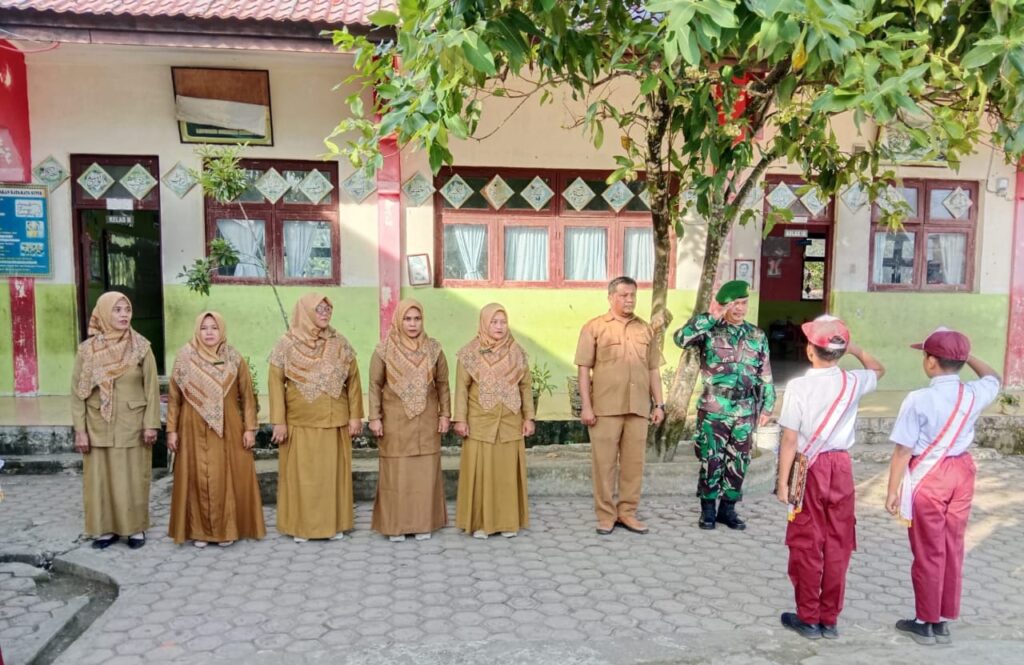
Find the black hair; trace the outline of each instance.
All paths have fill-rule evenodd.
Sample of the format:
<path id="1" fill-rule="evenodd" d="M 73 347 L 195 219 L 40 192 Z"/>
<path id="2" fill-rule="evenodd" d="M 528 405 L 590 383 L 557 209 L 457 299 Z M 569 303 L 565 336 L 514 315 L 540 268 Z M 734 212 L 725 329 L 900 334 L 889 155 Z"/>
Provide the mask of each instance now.
<path id="1" fill-rule="evenodd" d="M 608 293 L 610 295 L 615 293 L 618 285 L 624 284 L 637 288 L 637 282 L 633 278 L 626 276 L 619 276 L 610 281 L 608 285 Z"/>
<path id="2" fill-rule="evenodd" d="M 932 355 L 931 357 L 935 358 L 938 365 L 943 371 L 949 373 L 956 372 L 958 373 L 963 367 L 966 361 L 962 361 L 939 357 Z"/>
<path id="3" fill-rule="evenodd" d="M 839 360 L 846 352 L 846 348 L 838 349 L 829 349 L 816 345 L 812 343 L 812 345 L 818 358 L 827 362 L 833 362 Z"/>

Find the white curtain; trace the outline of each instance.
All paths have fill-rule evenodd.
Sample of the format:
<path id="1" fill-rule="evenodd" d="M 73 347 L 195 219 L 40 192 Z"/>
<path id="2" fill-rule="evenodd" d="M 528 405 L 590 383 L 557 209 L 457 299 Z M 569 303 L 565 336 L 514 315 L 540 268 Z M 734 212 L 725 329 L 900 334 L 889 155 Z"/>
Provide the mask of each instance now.
<path id="1" fill-rule="evenodd" d="M 966 235 L 958 233 L 939 233 L 930 235 L 930 241 L 936 242 L 938 251 L 931 257 L 932 261 L 939 260 L 941 267 L 941 279 L 933 281 L 929 279 L 929 283 L 939 283 L 953 285 L 962 285 L 965 281 Z"/>
<path id="2" fill-rule="evenodd" d="M 238 252 L 240 262 L 235 266 L 234 277 L 265 277 L 261 259 L 264 255 L 265 247 L 265 233 L 264 222 L 259 220 L 218 219 L 217 224 L 218 233 Z"/>
<path id="3" fill-rule="evenodd" d="M 565 230 L 565 279 L 571 281 L 603 281 L 607 279 L 607 230 L 602 228 L 568 227 Z"/>
<path id="4" fill-rule="evenodd" d="M 487 240 L 487 227 L 483 225 L 467 225 L 459 224 L 446 227 L 454 239 L 459 258 L 462 264 L 463 274 L 456 278 L 470 280 L 479 280 L 486 279 L 485 268 L 481 271 L 481 263 Z"/>
<path id="5" fill-rule="evenodd" d="M 505 232 L 505 279 L 512 281 L 548 281 L 548 229 L 533 227 L 506 227 Z"/>
<path id="6" fill-rule="evenodd" d="M 284 227 L 285 273 L 287 277 L 296 278 L 306 276 L 306 270 L 314 245 L 314 236 L 320 224 L 309 222 L 285 222 Z"/>
<path id="7" fill-rule="evenodd" d="M 624 274 L 640 282 L 653 282 L 654 262 L 654 249 L 653 228 L 626 228 L 625 232 L 623 260 L 624 266 L 623 270 Z"/>

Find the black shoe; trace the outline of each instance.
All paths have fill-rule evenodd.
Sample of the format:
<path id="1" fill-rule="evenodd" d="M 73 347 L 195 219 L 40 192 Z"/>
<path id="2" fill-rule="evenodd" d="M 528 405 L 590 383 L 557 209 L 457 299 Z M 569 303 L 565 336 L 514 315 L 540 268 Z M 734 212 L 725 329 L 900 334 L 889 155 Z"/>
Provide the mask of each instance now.
<path id="1" fill-rule="evenodd" d="M 820 632 L 822 637 L 828 639 L 838 639 L 839 635 L 836 624 L 828 625 L 830 624 L 820 624 Z"/>
<path id="2" fill-rule="evenodd" d="M 735 507 L 736 501 L 728 500 L 723 498 L 720 503 L 717 514 L 716 521 L 724 524 L 728 527 L 735 530 L 744 530 L 747 524 L 736 514 Z"/>
<path id="3" fill-rule="evenodd" d="M 797 613 L 785 612 L 780 617 L 782 625 L 792 630 L 803 637 L 814 640 L 822 637 L 822 632 L 817 624 L 808 624 L 799 619 Z"/>
<path id="4" fill-rule="evenodd" d="M 896 630 L 907 635 L 920 645 L 934 645 L 936 640 L 931 623 L 917 623 L 914 619 L 898 620 L 895 626 Z"/>
<path id="5" fill-rule="evenodd" d="M 935 639 L 938 644 L 949 644 L 952 642 L 951 635 L 947 622 L 943 621 L 944 622 L 932 623 L 931 626 Z"/>
<path id="6" fill-rule="evenodd" d="M 95 539 L 92 543 L 91 547 L 98 550 L 102 550 L 107 548 L 113 544 L 119 541 L 119 536 L 115 534 L 112 537 L 100 539 Z"/>
<path id="7" fill-rule="evenodd" d="M 698 522 L 698 528 L 708 530 L 715 529 L 716 519 L 716 504 L 715 500 L 707 500 L 701 499 L 701 515 Z"/>
<path id="8" fill-rule="evenodd" d="M 129 537 L 127 544 L 129 548 L 134 550 L 142 548 L 146 543 L 146 539 L 144 534 L 141 538 Z"/>

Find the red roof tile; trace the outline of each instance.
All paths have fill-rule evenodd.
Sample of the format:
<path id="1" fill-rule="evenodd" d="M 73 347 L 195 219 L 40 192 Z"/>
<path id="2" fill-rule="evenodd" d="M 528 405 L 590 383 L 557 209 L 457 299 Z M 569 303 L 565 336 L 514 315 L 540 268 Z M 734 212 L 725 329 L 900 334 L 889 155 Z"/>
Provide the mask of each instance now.
<path id="1" fill-rule="evenodd" d="M 0 9 L 31 10 L 86 15 L 120 15 L 142 17 L 169 17 L 180 16 L 201 19 L 230 19 L 324 23 L 345 25 L 368 24 L 368 16 L 381 9 L 394 10 L 397 0 L 21 0 L 0 0 Z"/>

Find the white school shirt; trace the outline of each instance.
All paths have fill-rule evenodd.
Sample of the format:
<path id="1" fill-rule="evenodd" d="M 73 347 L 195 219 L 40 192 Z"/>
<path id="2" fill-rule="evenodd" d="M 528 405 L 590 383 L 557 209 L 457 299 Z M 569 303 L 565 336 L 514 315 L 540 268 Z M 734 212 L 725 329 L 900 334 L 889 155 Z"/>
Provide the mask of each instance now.
<path id="1" fill-rule="evenodd" d="M 826 368 L 811 368 L 804 375 L 789 382 L 785 389 L 779 422 L 780 426 L 798 432 L 798 450 L 802 450 L 818 428 L 838 396 L 842 385 L 842 370 L 837 366 Z M 815 445 L 823 452 L 849 449 L 855 442 L 855 425 L 858 403 L 862 396 L 875 390 L 877 383 L 877 375 L 873 370 L 845 370 L 848 375 L 847 391 L 853 379 L 857 381 L 856 392 L 850 405 L 832 432 L 824 431 L 821 436 L 826 438 Z"/>
<path id="2" fill-rule="evenodd" d="M 903 401 L 889 440 L 913 450 L 913 455 L 920 455 L 937 437 L 952 413 L 961 381 L 958 375 L 943 375 L 932 378 L 929 386 L 909 393 Z M 987 376 L 964 384 L 965 388 L 964 395 L 965 405 L 974 395 L 974 403 L 961 431 L 946 455 L 950 457 L 960 455 L 967 451 L 974 439 L 976 420 L 983 410 L 997 398 L 1000 388 L 999 380 L 992 376 Z"/>

